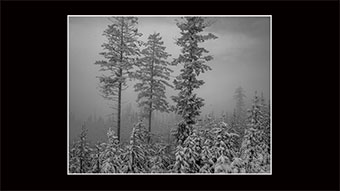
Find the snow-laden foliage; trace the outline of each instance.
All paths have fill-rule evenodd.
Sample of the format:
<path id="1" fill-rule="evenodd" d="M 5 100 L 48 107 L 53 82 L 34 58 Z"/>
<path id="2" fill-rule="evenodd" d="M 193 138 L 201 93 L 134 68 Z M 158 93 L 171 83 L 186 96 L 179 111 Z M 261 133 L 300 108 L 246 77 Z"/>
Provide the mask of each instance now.
<path id="1" fill-rule="evenodd" d="M 134 127 L 131 134 L 130 143 L 126 148 L 126 152 L 124 154 L 123 158 L 126 164 L 127 164 L 127 169 L 126 167 L 125 172 L 130 173 L 144 173 L 148 171 L 148 158 L 149 154 L 147 146 L 147 141 L 149 138 L 149 134 L 142 122 L 138 122 Z"/>
<path id="2" fill-rule="evenodd" d="M 238 152 L 236 149 L 238 134 L 232 132 L 229 126 L 223 122 L 218 123 L 203 129 L 196 126 L 195 127 L 192 132 L 182 144 L 178 144 L 175 153 L 176 157 L 176 161 L 174 167 L 174 172 L 189 173 L 212 173 L 217 171 L 219 164 L 227 159 L 227 161 L 232 161 Z"/>
<path id="3" fill-rule="evenodd" d="M 165 60 L 170 56 L 165 50 L 164 42 L 162 40 L 160 33 L 154 33 L 148 37 L 148 40 L 145 44 L 146 47 L 141 52 L 142 57 L 139 60 L 138 64 L 139 68 L 134 75 L 141 82 L 135 83 L 135 91 L 139 93 L 138 96 L 137 101 L 140 107 L 145 106 L 149 106 L 145 108 L 149 111 L 149 110 L 168 111 L 168 103 L 166 100 L 165 92 L 166 86 L 173 87 L 168 81 L 170 79 L 170 75 L 172 71 L 168 66 L 171 64 Z M 149 108 L 150 104 L 152 108 Z"/>
<path id="4" fill-rule="evenodd" d="M 243 142 L 242 148 L 237 147 L 238 134 L 231 126 L 223 121 L 210 117 L 193 125 L 192 133 L 186 138 L 182 144 L 174 143 L 169 144 L 161 141 L 152 143 L 147 142 L 150 135 L 141 121 L 135 125 L 131 134 L 130 142 L 125 144 L 119 143 L 116 135 L 113 130 L 109 129 L 107 142 L 103 143 L 97 143 L 93 149 L 88 148 L 90 158 L 85 159 L 91 163 L 87 166 L 91 167 L 81 172 L 94 173 L 194 173 L 257 173 L 270 172 L 270 160 L 269 113 L 265 112 L 267 106 L 263 106 L 256 101 L 252 109 Z M 75 150 L 80 147 L 74 147 L 70 152 L 70 172 L 80 172 L 79 158 L 75 157 Z"/>
<path id="5" fill-rule="evenodd" d="M 142 43 L 138 39 L 142 34 L 138 32 L 137 26 L 138 22 L 138 18 L 134 17 L 115 17 L 110 21 L 114 22 L 104 31 L 103 35 L 107 38 L 107 42 L 103 43 L 102 48 L 103 46 L 104 52 L 99 53 L 107 60 L 96 61 L 95 63 L 101 67 L 100 71 L 106 72 L 102 76 L 98 77 L 102 84 L 101 89 L 103 94 L 106 98 L 111 100 L 115 100 L 119 86 L 119 85 L 124 86 L 126 85 L 126 80 L 131 71 L 136 63 L 136 56 L 140 55 L 139 45 Z"/>
<path id="6" fill-rule="evenodd" d="M 70 172 L 75 173 L 84 173 L 91 172 L 92 168 L 92 159 L 91 155 L 92 149 L 89 144 L 87 140 L 87 130 L 83 124 L 79 138 L 79 140 L 73 143 L 72 148 L 71 146 L 69 156 L 70 160 L 69 167 Z"/>
<path id="7" fill-rule="evenodd" d="M 102 145 L 105 149 L 104 150 L 100 155 L 99 160 L 101 164 L 101 168 L 100 172 L 103 173 L 118 173 L 122 172 L 122 167 L 123 163 L 122 162 L 121 155 L 123 152 L 122 148 L 120 147 L 118 138 L 113 130 L 110 128 L 107 133 L 107 136 L 108 140 L 106 144 Z"/>
<path id="8" fill-rule="evenodd" d="M 170 145 L 169 145 L 162 143 L 156 143 L 151 146 L 150 150 L 149 165 L 151 174 L 152 173 L 163 173 L 170 172 L 170 171 L 172 168 L 172 162 L 173 160 L 170 151 Z"/>
<path id="9" fill-rule="evenodd" d="M 202 172 L 209 172 L 207 173 L 216 172 L 220 172 L 221 166 L 225 164 L 226 160 L 228 165 L 229 165 L 232 160 L 237 156 L 238 151 L 236 146 L 239 135 L 231 129 L 229 125 L 223 122 L 219 122 L 221 123 L 216 123 L 211 125 L 208 129 L 204 131 L 205 139 L 204 139 L 201 156 L 204 162 L 205 166 L 210 168 L 204 168 Z"/>
<path id="10" fill-rule="evenodd" d="M 105 59 L 105 60 L 96 61 L 95 64 L 100 66 L 102 72 L 102 76 L 99 76 L 100 88 L 103 97 L 113 102 L 118 105 L 113 107 L 117 110 L 117 112 L 118 141 L 120 139 L 121 94 L 122 92 L 127 86 L 127 79 L 131 77 L 133 66 L 136 65 L 137 56 L 139 56 L 140 52 L 139 47 L 142 43 L 138 38 L 143 35 L 138 32 L 137 26 L 138 22 L 138 18 L 134 17 L 114 17 L 110 20 L 113 22 L 103 33 L 107 40 L 102 46 L 105 51 L 100 53 Z"/>
<path id="11" fill-rule="evenodd" d="M 185 133 L 181 135 L 175 135 L 180 138 L 179 142 L 183 143 L 186 137 L 190 135 L 192 129 L 191 125 L 195 124 L 195 119 L 200 113 L 200 109 L 204 104 L 204 99 L 197 96 L 197 94 L 193 92 L 205 83 L 203 82 L 205 81 L 197 79 L 198 76 L 206 71 L 211 69 L 206 63 L 214 58 L 210 55 L 203 55 L 210 52 L 203 47 L 199 47 L 199 43 L 202 43 L 207 40 L 218 38 L 211 33 L 207 34 L 201 34 L 208 25 L 203 17 L 185 17 L 182 22 L 177 22 L 177 25 L 180 30 L 181 37 L 177 39 L 176 44 L 181 47 L 181 54 L 172 62 L 176 65 L 179 64 L 183 64 L 183 68 L 179 71 L 181 72 L 174 81 L 175 89 L 180 91 L 177 96 L 171 97 L 176 104 L 176 107 L 174 107 L 174 111 L 178 114 L 182 116 L 183 120 L 178 126 L 177 134 Z"/>
<path id="12" fill-rule="evenodd" d="M 184 173 L 192 173 L 199 172 L 200 167 L 198 163 L 200 159 L 201 145 L 201 140 L 196 129 L 194 129 L 192 134 L 187 137 L 183 143 L 184 144 L 178 144 L 175 151 L 176 161 L 173 168 L 174 168 L 175 172 Z"/>
<path id="13" fill-rule="evenodd" d="M 95 149 L 94 147 L 92 154 L 91 152 L 92 162 L 92 172 L 95 173 L 99 173 L 101 172 L 101 168 L 103 163 L 103 157 L 102 159 L 101 154 L 105 151 L 106 145 L 106 143 L 102 143 L 98 142 L 95 145 Z"/>
<path id="14" fill-rule="evenodd" d="M 254 173 L 265 172 L 270 172 L 270 130 L 269 115 L 265 111 L 265 106 L 260 103 L 255 91 L 255 96 L 253 102 L 252 109 L 250 110 L 249 121 L 245 134 L 244 139 L 242 145 L 242 157 L 245 163 L 246 171 Z"/>
<path id="15" fill-rule="evenodd" d="M 173 72 L 168 66 L 171 64 L 166 60 L 170 55 L 165 50 L 166 48 L 163 44 L 162 38 L 159 33 L 154 33 L 149 36 L 144 48 L 141 52 L 142 57 L 138 61 L 138 65 L 139 69 L 134 73 L 134 77 L 139 80 L 134 86 L 136 92 L 138 92 L 137 102 L 139 107 L 143 108 L 145 113 L 149 120 L 149 132 L 151 132 L 151 120 L 153 110 L 164 112 L 168 112 L 169 108 L 169 105 L 165 95 L 166 86 L 173 87 L 168 81 L 170 80 L 170 73 Z"/>

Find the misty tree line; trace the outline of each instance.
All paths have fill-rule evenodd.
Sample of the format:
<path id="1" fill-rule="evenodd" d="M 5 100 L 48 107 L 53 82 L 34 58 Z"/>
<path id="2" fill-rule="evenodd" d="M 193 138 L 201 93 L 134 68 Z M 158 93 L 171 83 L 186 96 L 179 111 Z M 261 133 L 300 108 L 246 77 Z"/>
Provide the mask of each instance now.
<path id="1" fill-rule="evenodd" d="M 76 117 L 75 113 L 71 112 L 70 115 L 70 122 L 70 136 L 71 142 L 73 139 L 77 139 L 78 135 L 77 134 L 81 131 L 81 127 L 84 126 L 88 129 L 88 139 L 93 146 L 96 141 L 103 141 L 106 139 L 106 135 L 108 127 L 112 127 L 113 130 L 117 132 L 116 121 L 116 116 L 112 116 L 111 114 L 106 115 L 106 117 L 98 116 L 95 114 L 90 115 L 87 119 L 83 119 Z M 156 141 L 156 139 L 164 139 L 168 142 L 172 141 L 174 138 L 171 134 L 171 128 L 175 126 L 178 121 L 180 121 L 180 117 L 173 112 L 165 113 L 157 112 L 152 113 L 152 124 L 153 126 L 151 134 L 152 138 L 152 141 Z M 121 122 L 121 137 L 120 142 L 128 142 L 130 138 L 130 134 L 132 130 L 134 125 L 140 120 L 140 111 L 134 107 L 130 101 L 126 106 L 122 107 Z"/>
<path id="2" fill-rule="evenodd" d="M 180 55 L 171 62 L 166 61 L 171 55 L 166 52 L 166 48 L 159 33 L 150 34 L 146 43 L 139 40 L 140 34 L 137 29 L 138 19 L 134 17 L 116 17 L 104 32 L 108 40 L 102 46 L 105 51 L 100 53 L 106 60 L 98 61 L 94 64 L 100 65 L 103 75 L 98 77 L 101 84 L 100 89 L 104 98 L 112 101 L 117 118 L 117 132 L 109 129 L 106 142 L 98 143 L 92 148 L 87 140 L 87 130 L 83 125 L 80 139 L 71 146 L 69 156 L 70 160 L 69 167 L 70 172 L 83 173 L 198 173 L 258 173 L 270 171 L 270 132 L 269 105 L 265 104 L 263 96 L 259 97 L 255 94 L 252 105 L 247 113 L 244 107 L 244 93 L 241 87 L 236 90 L 235 97 L 237 104 L 232 117 L 223 115 L 219 118 L 212 117 L 200 118 L 201 109 L 204 105 L 204 99 L 199 97 L 194 91 L 203 85 L 204 81 L 197 78 L 200 74 L 212 69 L 206 63 L 214 58 L 210 55 L 206 55 L 209 51 L 198 45 L 204 41 L 218 38 L 210 33 L 203 36 L 202 32 L 210 25 L 203 17 L 186 17 L 176 23 L 181 35 L 175 43 L 182 49 Z M 129 143 L 121 142 L 121 115 L 122 91 L 127 88 L 127 83 L 129 79 L 138 80 L 134 87 L 138 93 L 137 102 L 141 110 L 138 123 L 134 125 Z M 153 141 L 151 123 L 153 111 L 172 112 L 180 116 L 181 120 L 173 129 L 172 133 L 175 138 L 173 142 Z M 178 91 L 178 95 L 171 97 L 175 104 L 170 106 L 166 99 L 165 92 L 166 88 L 173 88 Z M 169 81 L 172 70 L 168 66 L 177 66 L 182 65 L 180 73 L 171 84 Z M 148 118 L 148 127 L 142 122 L 143 118 Z"/>

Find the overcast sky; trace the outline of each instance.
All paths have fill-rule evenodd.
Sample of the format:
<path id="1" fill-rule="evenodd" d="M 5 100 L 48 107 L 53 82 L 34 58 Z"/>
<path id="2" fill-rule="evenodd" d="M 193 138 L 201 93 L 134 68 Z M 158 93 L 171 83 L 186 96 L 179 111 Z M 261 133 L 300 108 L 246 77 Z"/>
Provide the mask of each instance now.
<path id="1" fill-rule="evenodd" d="M 248 104 L 250 98 L 254 96 L 254 91 L 263 92 L 266 99 L 268 100 L 270 91 L 269 89 L 270 83 L 270 23 L 269 18 L 263 17 L 221 17 L 217 18 L 209 18 L 215 21 L 206 31 L 215 34 L 218 38 L 214 40 L 207 41 L 203 45 L 215 59 L 207 63 L 211 66 L 212 70 L 200 75 L 198 79 L 202 79 L 206 82 L 196 93 L 205 100 L 204 112 L 211 112 L 213 109 L 217 114 L 223 110 L 228 111 L 232 111 L 235 105 L 235 101 L 233 97 L 235 90 L 238 86 L 242 86 L 246 92 Z M 99 80 L 95 77 L 100 75 L 99 66 L 94 64 L 95 61 L 104 59 L 99 53 L 103 51 L 101 46 L 105 40 L 103 32 L 111 22 L 108 18 L 100 17 L 69 17 L 69 96 L 70 112 L 74 113 L 79 119 L 84 119 L 93 114 L 104 117 L 113 111 L 108 107 L 108 101 L 104 100 L 99 93 L 98 86 Z M 162 36 L 167 52 L 172 55 L 171 60 L 179 55 L 180 49 L 174 42 L 180 35 L 174 17 L 139 17 L 138 29 L 143 35 L 140 40 L 145 41 L 150 34 L 157 32 Z M 122 98 L 123 108 L 129 103 L 135 104 L 137 94 L 133 90 L 132 86 L 134 82 L 130 82 L 130 87 L 122 93 Z M 171 75 L 176 76 L 181 66 L 171 68 L 176 71 Z M 168 89 L 167 96 L 175 95 L 176 91 Z"/>

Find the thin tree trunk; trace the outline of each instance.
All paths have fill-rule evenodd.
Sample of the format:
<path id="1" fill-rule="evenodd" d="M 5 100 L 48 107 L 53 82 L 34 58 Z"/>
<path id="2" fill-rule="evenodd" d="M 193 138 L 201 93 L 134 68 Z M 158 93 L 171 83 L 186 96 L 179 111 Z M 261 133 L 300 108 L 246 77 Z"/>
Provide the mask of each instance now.
<path id="1" fill-rule="evenodd" d="M 151 134 L 151 130 L 152 114 L 152 101 L 153 95 L 152 97 L 153 91 L 153 76 L 154 60 L 154 45 L 153 47 L 153 59 L 151 65 L 151 69 L 150 76 L 151 74 L 150 90 L 150 101 L 149 110 L 150 108 L 149 113 L 149 136 L 148 141 L 150 144 L 151 136 L 150 138 Z"/>
<path id="2" fill-rule="evenodd" d="M 119 80 L 118 95 L 118 103 L 117 120 L 117 129 L 118 139 L 119 143 L 121 141 L 120 137 L 121 119 L 121 100 L 122 84 L 121 80 Z M 124 20 L 122 20 L 121 31 L 121 45 L 122 47 L 124 42 L 123 39 L 124 35 L 123 34 L 124 24 Z M 120 53 L 120 62 L 122 65 L 123 59 L 123 50 L 121 50 Z M 121 79 L 122 75 L 122 66 L 120 66 L 119 71 L 119 76 Z"/>
<path id="3" fill-rule="evenodd" d="M 118 106 L 117 121 L 117 131 L 119 143 L 121 141 L 120 139 L 120 135 L 121 119 L 121 97 L 122 85 L 120 81 L 119 85 L 118 96 Z M 120 69 L 120 77 L 122 73 L 122 69 Z"/>
<path id="4" fill-rule="evenodd" d="M 148 141 L 150 144 L 151 136 L 150 138 L 151 134 L 151 129 L 152 115 L 152 87 L 151 85 L 151 90 L 150 101 L 149 110 L 150 108 L 149 113 L 149 127 L 148 132 L 149 130 L 149 136 Z"/>
<path id="5" fill-rule="evenodd" d="M 151 138 L 151 125 L 152 119 L 151 121 L 152 113 L 152 109 L 151 111 L 152 105 L 152 103 L 150 103 L 149 119 L 149 136 L 148 141 L 150 144 Z M 149 97 L 152 99 L 152 96 Z"/>

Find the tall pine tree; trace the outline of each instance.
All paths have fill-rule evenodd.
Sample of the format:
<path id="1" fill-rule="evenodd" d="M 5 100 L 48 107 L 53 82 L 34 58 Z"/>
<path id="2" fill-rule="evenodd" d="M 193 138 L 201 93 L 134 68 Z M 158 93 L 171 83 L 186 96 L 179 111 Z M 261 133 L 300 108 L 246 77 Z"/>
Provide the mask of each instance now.
<path id="1" fill-rule="evenodd" d="M 136 61 L 136 57 L 139 56 L 139 46 L 141 42 L 137 39 L 143 34 L 138 33 L 137 25 L 139 20 L 135 17 L 115 17 L 110 21 L 114 22 L 104 31 L 103 35 L 107 38 L 107 42 L 106 42 L 101 46 L 104 48 L 105 52 L 100 53 L 106 60 L 95 62 L 102 68 L 99 70 L 105 73 L 99 77 L 101 85 L 100 87 L 103 94 L 104 98 L 111 100 L 117 103 L 117 127 L 118 139 L 120 140 L 121 112 L 121 98 L 122 92 L 126 87 L 127 78 L 131 75 L 131 70 Z"/>
<path id="2" fill-rule="evenodd" d="M 181 53 L 178 58 L 174 60 L 174 64 L 182 63 L 184 67 L 180 70 L 181 74 L 174 79 L 175 90 L 180 90 L 178 96 L 173 96 L 172 99 L 176 103 L 175 112 L 183 117 L 183 121 L 178 126 L 176 136 L 179 141 L 182 142 L 189 136 L 192 130 L 192 125 L 195 124 L 195 117 L 200 114 L 200 109 L 204 104 L 204 99 L 198 97 L 194 91 L 204 84 L 204 80 L 198 80 L 197 78 L 200 74 L 212 69 L 205 63 L 213 59 L 213 57 L 209 55 L 202 55 L 209 52 L 205 48 L 197 46 L 201 43 L 210 39 L 216 39 L 217 37 L 210 33 L 206 35 L 201 34 L 208 25 L 204 18 L 200 17 L 185 17 L 183 22 L 176 22 L 180 30 L 181 37 L 177 39 L 176 44 L 181 47 Z"/>
<path id="3" fill-rule="evenodd" d="M 136 78 L 140 80 L 140 82 L 136 83 L 134 87 L 136 92 L 139 92 L 138 96 L 137 101 L 140 107 L 144 108 L 149 120 L 149 126 L 148 128 L 150 134 L 151 130 L 152 111 L 157 110 L 163 112 L 167 112 L 169 107 L 166 98 L 165 94 L 166 86 L 173 88 L 168 82 L 172 70 L 167 67 L 171 64 L 165 60 L 171 55 L 165 51 L 166 47 L 162 45 L 164 44 L 159 32 L 149 35 L 148 40 L 145 44 L 146 48 L 141 51 L 142 56 L 139 60 L 139 70 L 136 71 Z"/>

